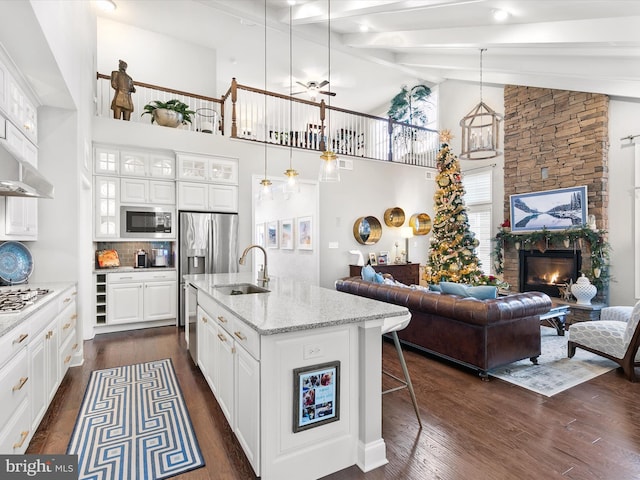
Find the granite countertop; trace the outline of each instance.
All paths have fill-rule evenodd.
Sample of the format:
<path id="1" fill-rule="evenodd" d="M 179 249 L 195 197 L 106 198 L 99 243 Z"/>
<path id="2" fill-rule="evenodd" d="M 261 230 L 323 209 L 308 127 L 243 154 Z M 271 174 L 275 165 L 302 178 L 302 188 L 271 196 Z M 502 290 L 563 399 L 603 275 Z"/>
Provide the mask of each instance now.
<path id="1" fill-rule="evenodd" d="M 32 305 L 19 312 L 13 313 L 0 313 L 0 337 L 6 334 L 12 329 L 28 319 L 31 315 L 57 299 L 65 290 L 75 285 L 75 282 L 53 282 L 51 283 L 44 283 L 28 284 L 0 287 L 0 292 L 8 290 L 14 290 L 24 288 L 28 288 L 35 289 L 39 288 L 52 290 L 51 292 L 41 297 Z"/>
<path id="2" fill-rule="evenodd" d="M 362 322 L 376 319 L 380 320 L 390 317 L 406 317 L 409 313 L 408 308 L 332 290 L 287 278 L 271 278 L 268 287 L 269 292 L 243 295 L 229 295 L 221 292 L 215 287 L 244 283 L 257 284 L 254 274 L 249 273 L 232 274 L 184 275 L 185 282 L 191 284 L 236 315 L 248 325 L 262 335 L 268 335 L 308 329 Z"/>
<path id="3" fill-rule="evenodd" d="M 94 268 L 94 273 L 111 273 L 134 272 L 155 271 L 159 270 L 166 271 L 175 271 L 177 267 L 152 267 L 138 268 L 131 266 L 122 266 L 120 267 L 112 267 L 98 268 Z"/>

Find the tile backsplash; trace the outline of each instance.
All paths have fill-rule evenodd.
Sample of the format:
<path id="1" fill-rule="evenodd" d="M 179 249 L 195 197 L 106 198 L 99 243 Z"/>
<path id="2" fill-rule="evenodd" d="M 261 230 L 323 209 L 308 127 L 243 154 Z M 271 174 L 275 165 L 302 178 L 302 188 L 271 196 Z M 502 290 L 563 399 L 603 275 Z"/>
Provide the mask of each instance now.
<path id="1" fill-rule="evenodd" d="M 142 241 L 138 242 L 96 242 L 96 252 L 103 250 L 117 250 L 121 266 L 135 266 L 135 255 L 138 250 L 143 249 L 147 254 L 147 258 L 149 266 L 151 265 L 151 249 L 164 249 L 168 251 L 169 257 L 167 266 L 171 267 L 175 266 L 174 257 L 174 242 L 164 241 Z M 97 262 L 97 255 L 96 253 L 95 267 L 99 269 Z"/>

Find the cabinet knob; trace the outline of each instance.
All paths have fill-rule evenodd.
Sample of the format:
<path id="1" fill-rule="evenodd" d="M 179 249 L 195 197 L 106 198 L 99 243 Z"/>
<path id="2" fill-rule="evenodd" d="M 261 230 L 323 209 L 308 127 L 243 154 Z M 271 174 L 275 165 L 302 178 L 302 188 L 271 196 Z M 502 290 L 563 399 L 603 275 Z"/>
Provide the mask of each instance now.
<path id="1" fill-rule="evenodd" d="M 71 299 L 72 298 L 68 297 L 64 299 L 64 303 L 67 303 L 71 301 Z"/>
<path id="2" fill-rule="evenodd" d="M 71 325 L 71 323 L 67 323 L 63 326 L 63 330 L 64 330 L 68 329 Z"/>
<path id="3" fill-rule="evenodd" d="M 18 383 L 12 387 L 12 391 L 17 391 L 21 390 L 28 380 L 28 377 L 21 377 Z"/>
<path id="4" fill-rule="evenodd" d="M 70 359 L 71 361 L 72 356 L 70 355 L 69 355 L 65 358 L 64 362 L 65 364 L 69 363 Z"/>
<path id="5" fill-rule="evenodd" d="M 207 321 L 206 317 L 202 317 L 202 319 L 200 319 L 204 322 L 202 323 L 207 323 Z"/>

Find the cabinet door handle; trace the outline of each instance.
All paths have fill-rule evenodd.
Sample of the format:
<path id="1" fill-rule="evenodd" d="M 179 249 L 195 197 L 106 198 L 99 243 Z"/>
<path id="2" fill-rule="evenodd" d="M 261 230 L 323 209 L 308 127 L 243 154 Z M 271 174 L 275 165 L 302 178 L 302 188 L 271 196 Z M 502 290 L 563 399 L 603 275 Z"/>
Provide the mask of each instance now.
<path id="1" fill-rule="evenodd" d="M 67 323 L 63 326 L 63 330 L 65 330 L 71 327 L 71 323 Z"/>
<path id="2" fill-rule="evenodd" d="M 207 319 L 204 317 L 202 317 L 201 321 L 202 319 L 203 323 L 207 323 Z"/>
<path id="3" fill-rule="evenodd" d="M 217 317 L 220 322 L 223 323 L 227 323 L 227 319 L 223 316 L 221 315 Z"/>
<path id="4" fill-rule="evenodd" d="M 28 377 L 21 377 L 18 384 L 17 384 L 12 387 L 12 391 L 17 391 L 21 390 L 28 380 Z"/>
<path id="5" fill-rule="evenodd" d="M 217 335 L 220 340 L 224 342 L 228 341 L 227 340 L 225 336 L 222 334 L 220 333 Z"/>
<path id="6" fill-rule="evenodd" d="M 71 301 L 71 299 L 72 298 L 68 297 L 64 299 L 64 303 L 67 303 Z"/>
<path id="7" fill-rule="evenodd" d="M 78 315 L 77 314 L 73 314 L 70 318 L 72 320 L 73 320 L 77 319 Z"/>
<path id="8" fill-rule="evenodd" d="M 70 355 L 69 355 L 65 358 L 64 363 L 65 364 L 69 363 L 70 359 L 71 361 L 72 356 Z"/>
<path id="9" fill-rule="evenodd" d="M 72 350 L 74 351 L 78 348 L 78 344 L 76 343 L 72 346 Z"/>
<path id="10" fill-rule="evenodd" d="M 28 336 L 28 334 L 21 334 L 18 338 L 13 341 L 13 344 L 18 344 L 23 342 Z"/>
<path id="11" fill-rule="evenodd" d="M 28 436 L 29 432 L 30 431 L 22 431 L 21 433 L 21 437 L 20 441 L 14 444 L 13 445 L 13 449 L 16 449 L 21 448 L 25 441 Z"/>
<path id="12" fill-rule="evenodd" d="M 237 331 L 233 333 L 235 334 L 234 335 L 241 340 L 243 340 L 243 341 L 247 339 L 248 338 L 239 331 Z"/>

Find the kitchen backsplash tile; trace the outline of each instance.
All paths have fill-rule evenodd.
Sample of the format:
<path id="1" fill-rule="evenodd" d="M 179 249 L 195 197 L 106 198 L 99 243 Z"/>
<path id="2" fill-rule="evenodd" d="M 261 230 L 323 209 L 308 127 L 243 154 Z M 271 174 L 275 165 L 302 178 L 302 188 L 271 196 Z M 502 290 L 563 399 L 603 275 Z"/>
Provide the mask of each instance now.
<path id="1" fill-rule="evenodd" d="M 152 249 L 163 249 L 168 251 L 168 266 L 174 267 L 174 242 L 164 241 L 148 241 L 146 242 L 96 242 L 96 252 L 102 250 L 117 250 L 121 266 L 135 266 L 135 255 L 138 250 L 143 249 L 147 254 L 148 262 L 151 262 L 151 253 Z M 96 254 L 96 269 L 98 267 Z"/>

